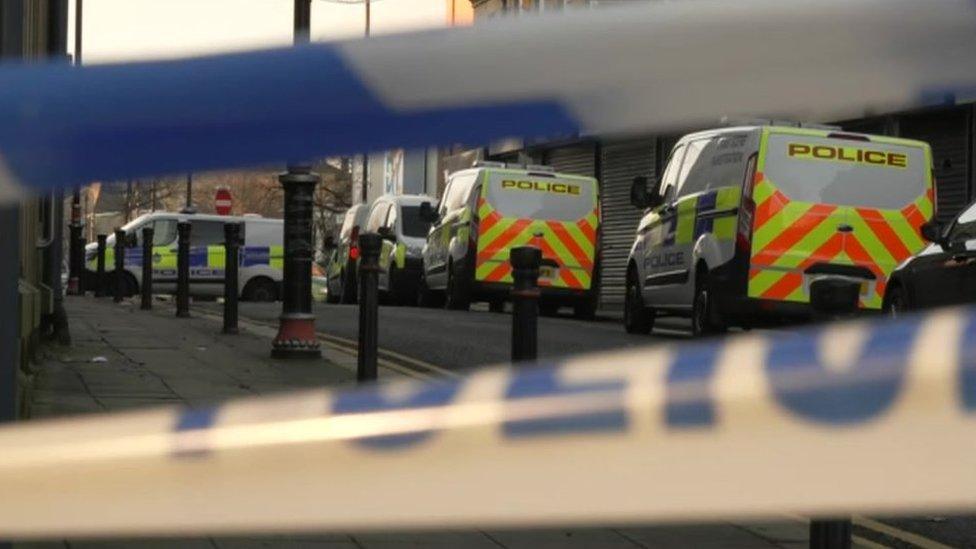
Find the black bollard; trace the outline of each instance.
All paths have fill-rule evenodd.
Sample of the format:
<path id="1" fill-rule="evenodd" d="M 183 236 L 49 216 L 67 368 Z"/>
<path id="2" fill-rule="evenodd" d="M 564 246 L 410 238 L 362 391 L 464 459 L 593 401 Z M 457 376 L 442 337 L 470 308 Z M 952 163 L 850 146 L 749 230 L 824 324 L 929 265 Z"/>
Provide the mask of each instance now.
<path id="1" fill-rule="evenodd" d="M 513 314 L 511 356 L 513 362 L 535 360 L 537 356 L 537 329 L 539 290 L 538 285 L 539 269 L 542 256 L 540 249 L 530 246 L 524 246 L 510 249 L 510 262 L 512 266 L 514 283 L 511 293 L 513 300 Z"/>
<path id="2" fill-rule="evenodd" d="M 124 300 L 125 280 L 125 248 L 126 231 L 117 228 L 114 232 L 115 237 L 114 252 L 114 283 L 113 287 L 114 293 L 114 303 L 120 303 Z"/>
<path id="3" fill-rule="evenodd" d="M 95 288 L 95 297 L 104 297 L 106 292 L 105 275 L 105 257 L 107 242 L 107 235 L 100 233 L 97 237 L 96 275 Z"/>
<path id="4" fill-rule="evenodd" d="M 176 316 L 186 318 L 190 316 L 189 309 L 189 263 L 191 226 L 190 222 L 184 221 L 178 222 L 177 278 L 176 301 Z"/>
<path id="5" fill-rule="evenodd" d="M 383 239 L 377 234 L 361 234 L 358 241 L 361 254 L 358 270 L 359 282 L 359 325 L 357 379 L 360 382 L 374 381 L 378 378 L 377 361 L 378 331 L 378 275 L 380 270 L 379 259 Z"/>
<path id="6" fill-rule="evenodd" d="M 225 245 L 225 261 L 223 322 L 223 334 L 238 334 L 238 328 L 239 264 L 239 255 L 241 223 L 226 223 L 224 227 Z"/>
<path id="7" fill-rule="evenodd" d="M 68 286 L 66 292 L 69 295 L 83 295 L 84 291 L 82 281 L 82 277 L 85 267 L 85 259 L 84 240 L 82 236 L 83 227 L 79 221 L 74 220 L 75 212 L 74 213 L 75 204 L 72 207 L 72 221 L 69 227 L 69 273 Z"/>
<path id="8" fill-rule="evenodd" d="M 809 545 L 810 549 L 850 549 L 852 545 L 852 523 L 850 519 L 845 519 L 841 520 L 812 520 L 810 524 L 810 534 Z"/>
<path id="9" fill-rule="evenodd" d="M 77 245 L 81 250 L 77 259 L 78 263 L 76 268 L 76 272 L 79 273 L 77 284 L 77 295 L 84 295 L 88 291 L 91 284 L 91 277 L 87 271 L 86 249 L 87 241 L 84 236 L 80 236 Z"/>
<path id="10" fill-rule="evenodd" d="M 312 219 L 314 207 L 314 191 L 320 177 L 311 172 L 311 166 L 289 165 L 288 172 L 278 176 L 284 190 L 284 258 L 282 288 L 282 313 L 279 319 L 279 329 L 272 343 L 272 358 L 317 358 L 322 355 L 315 330 L 315 317 L 312 310 L 312 277 L 311 272 L 314 250 Z"/>
<path id="11" fill-rule="evenodd" d="M 153 280 L 153 249 L 154 231 L 153 227 L 149 226 L 142 229 L 142 270 L 141 293 L 141 304 L 140 308 L 143 310 L 152 310 Z"/>

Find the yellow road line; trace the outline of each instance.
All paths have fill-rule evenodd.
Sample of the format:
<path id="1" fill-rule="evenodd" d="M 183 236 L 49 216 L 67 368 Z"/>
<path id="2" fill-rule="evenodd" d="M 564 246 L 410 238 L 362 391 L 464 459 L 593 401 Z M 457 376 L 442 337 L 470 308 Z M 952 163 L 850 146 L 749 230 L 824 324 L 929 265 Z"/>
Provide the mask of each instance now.
<path id="1" fill-rule="evenodd" d="M 952 549 L 950 546 L 939 543 L 920 535 L 903 530 L 894 527 L 866 517 L 856 516 L 852 519 L 854 524 L 874 531 L 916 546 L 922 549 Z"/>
<path id="2" fill-rule="evenodd" d="M 852 542 L 855 547 L 862 547 L 868 549 L 891 549 L 890 547 L 867 539 L 856 535 L 852 535 Z"/>

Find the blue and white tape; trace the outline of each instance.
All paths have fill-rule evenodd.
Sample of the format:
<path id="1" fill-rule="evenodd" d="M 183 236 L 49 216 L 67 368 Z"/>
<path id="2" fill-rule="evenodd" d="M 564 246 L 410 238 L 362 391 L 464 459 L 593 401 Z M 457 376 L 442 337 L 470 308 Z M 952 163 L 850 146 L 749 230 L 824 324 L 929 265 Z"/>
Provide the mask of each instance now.
<path id="1" fill-rule="evenodd" d="M 288 160 L 403 147 L 486 142 L 501 137 L 640 132 L 712 124 L 723 116 L 788 115 L 803 119 L 829 120 L 942 101 L 973 89 L 976 71 L 976 3 L 958 0 L 772 0 L 657 2 L 639 6 L 493 21 L 467 28 L 164 62 L 75 67 L 51 65 L 8 66 L 0 70 L 0 201 L 19 196 L 23 190 L 178 172 L 261 165 Z"/>
<path id="2" fill-rule="evenodd" d="M 858 513 L 944 513 L 976 507 L 976 308 L 887 322 L 845 324 L 793 335 L 749 335 L 712 343 L 659 347 L 578 358 L 559 364 L 523 369 L 496 368 L 480 371 L 461 381 L 382 385 L 371 389 L 333 392 L 316 391 L 232 402 L 209 409 L 153 411 L 22 424 L 0 429 L 0 538 L 217 533 L 522 526 L 643 521 L 704 521 L 720 517 L 775 516 L 785 510 L 814 517 Z"/>

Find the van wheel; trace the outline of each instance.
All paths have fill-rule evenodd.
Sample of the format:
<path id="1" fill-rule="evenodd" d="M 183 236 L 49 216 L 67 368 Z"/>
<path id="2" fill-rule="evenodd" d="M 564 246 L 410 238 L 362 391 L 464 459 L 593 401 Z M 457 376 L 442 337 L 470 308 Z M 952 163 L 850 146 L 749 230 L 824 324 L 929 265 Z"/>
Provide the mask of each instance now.
<path id="1" fill-rule="evenodd" d="M 496 299 L 489 302 L 489 311 L 493 313 L 504 313 L 505 309 L 505 301 L 501 299 Z"/>
<path id="2" fill-rule="evenodd" d="M 653 327 L 655 319 L 655 314 L 653 310 L 645 306 L 643 300 L 637 278 L 637 274 L 635 269 L 631 268 L 628 273 L 626 287 L 624 311 L 624 326 L 627 333 L 644 335 L 649 334 Z"/>
<path id="3" fill-rule="evenodd" d="M 560 306 L 558 303 L 546 302 L 548 303 L 539 303 L 539 313 L 543 316 L 548 317 L 552 317 L 557 316 Z"/>
<path id="4" fill-rule="evenodd" d="M 123 272 L 121 279 L 113 272 L 109 281 L 107 295 L 111 296 L 115 296 L 115 288 L 117 284 L 122 283 L 122 294 L 124 298 L 129 298 L 135 295 L 139 292 L 139 288 L 138 283 L 132 274 L 128 272 Z"/>
<path id="5" fill-rule="evenodd" d="M 267 278 L 258 278 L 250 281 L 246 284 L 242 294 L 243 301 L 258 302 L 273 302 L 277 300 L 278 296 L 278 288 L 275 282 Z"/>
<path id="6" fill-rule="evenodd" d="M 424 308 L 436 308 L 442 306 L 442 296 L 437 292 L 430 289 L 427 285 L 425 277 L 422 274 L 419 284 L 417 305 Z"/>
<path id="7" fill-rule="evenodd" d="M 715 320 L 716 314 L 714 307 L 714 302 L 707 281 L 708 271 L 702 268 L 696 274 L 692 318 L 692 336 L 699 337 L 726 332 L 726 327 Z"/>
<path id="8" fill-rule="evenodd" d="M 342 290 L 340 300 L 341 303 L 346 304 L 355 304 L 357 301 L 357 296 L 356 294 L 357 288 L 355 276 L 349 274 L 348 270 L 342 270 L 341 283 Z"/>
<path id="9" fill-rule="evenodd" d="M 574 304 L 574 317 L 581 320 L 593 320 L 596 318 L 597 300 L 594 296 L 587 296 L 580 301 L 579 301 Z"/>
<path id="10" fill-rule="evenodd" d="M 460 273 L 453 262 L 449 265 L 448 272 L 448 279 L 445 305 L 447 309 L 454 310 L 469 310 L 470 306 L 470 297 L 467 292 L 463 281 L 464 273 Z"/>
<path id="11" fill-rule="evenodd" d="M 340 302 L 341 296 L 339 292 L 334 292 L 328 289 L 326 296 L 326 303 L 331 304 L 337 304 Z M 327 289 L 330 285 L 332 284 L 327 284 Z"/>

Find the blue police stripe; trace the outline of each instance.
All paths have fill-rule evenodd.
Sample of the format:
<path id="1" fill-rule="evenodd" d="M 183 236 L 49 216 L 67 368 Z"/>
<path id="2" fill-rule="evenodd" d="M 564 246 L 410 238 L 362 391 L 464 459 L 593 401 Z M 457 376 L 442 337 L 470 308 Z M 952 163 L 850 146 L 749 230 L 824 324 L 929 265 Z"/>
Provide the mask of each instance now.
<path id="1" fill-rule="evenodd" d="M 699 217 L 701 213 L 711 211 L 716 208 L 717 200 L 717 191 L 711 191 L 699 196 L 696 203 L 696 216 L 694 238 L 696 240 L 704 234 L 712 232 L 714 224 L 714 218 L 703 218 Z"/>
<path id="2" fill-rule="evenodd" d="M 204 246 L 198 246 L 196 247 L 191 247 L 189 257 L 189 267 L 208 267 L 208 249 Z"/>
<path id="3" fill-rule="evenodd" d="M 142 258 L 142 252 L 141 248 L 126 248 L 124 255 L 125 259 L 125 264 L 128 266 L 142 266 L 143 263 Z"/>
<path id="4" fill-rule="evenodd" d="M 270 262 L 270 247 L 261 247 L 251 246 L 249 247 L 245 247 L 241 250 L 240 259 L 241 265 L 245 267 L 260 265 L 268 265 Z"/>
<path id="5" fill-rule="evenodd" d="M 303 46 L 172 61 L 75 67 L 61 63 L 9 66 L 0 71 L 0 149 L 6 164 L 23 184 L 37 188 L 63 186 L 99 180 L 117 180 L 152 175 L 269 164 L 294 159 L 457 142 L 482 143 L 512 135 L 558 135 L 578 132 L 580 125 L 561 104 L 549 98 L 405 112 L 388 108 L 348 65 L 335 45 L 314 44 Z"/>

